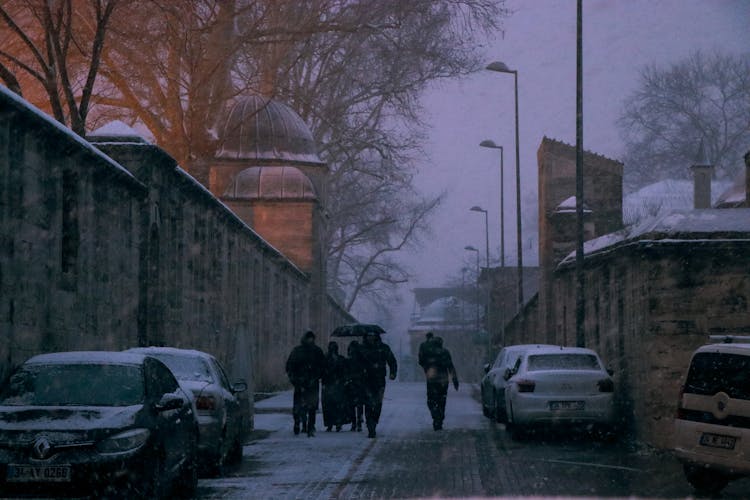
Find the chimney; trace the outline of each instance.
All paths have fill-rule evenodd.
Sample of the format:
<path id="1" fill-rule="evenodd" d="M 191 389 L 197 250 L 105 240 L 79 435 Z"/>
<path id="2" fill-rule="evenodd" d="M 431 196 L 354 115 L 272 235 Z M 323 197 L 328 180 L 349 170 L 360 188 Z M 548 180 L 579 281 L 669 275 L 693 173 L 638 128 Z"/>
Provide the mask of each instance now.
<path id="1" fill-rule="evenodd" d="M 711 208 L 711 179 L 714 167 L 709 162 L 706 156 L 704 145 L 702 140 L 701 140 L 697 157 L 696 163 L 690 167 L 693 173 L 694 181 L 694 209 L 702 209 Z"/>

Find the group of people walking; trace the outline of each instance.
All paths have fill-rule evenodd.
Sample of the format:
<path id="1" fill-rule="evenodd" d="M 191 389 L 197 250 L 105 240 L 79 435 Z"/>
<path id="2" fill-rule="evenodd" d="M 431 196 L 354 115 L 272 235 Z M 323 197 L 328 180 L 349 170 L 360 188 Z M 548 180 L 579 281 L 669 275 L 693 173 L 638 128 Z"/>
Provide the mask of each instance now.
<path id="1" fill-rule="evenodd" d="M 315 343 L 315 335 L 311 330 L 303 335 L 300 344 L 293 349 L 286 362 L 286 373 L 294 388 L 293 403 L 294 434 L 305 433 L 311 437 L 315 435 L 315 424 L 322 386 L 323 423 L 327 431 L 341 431 L 344 425 L 351 424 L 351 431 L 361 431 L 364 423 L 367 427 L 369 439 L 376 437 L 376 427 L 380 417 L 386 382 L 386 369 L 391 380 L 396 379 L 397 363 L 392 351 L 380 338 L 379 334 L 370 332 L 365 335 L 361 344 L 354 340 L 348 345 L 346 358 L 340 354 L 337 341 L 329 342 L 327 355 Z M 456 391 L 459 387 L 458 378 L 450 353 L 443 345 L 443 339 L 428 332 L 425 340 L 419 347 L 419 365 L 424 369 L 427 392 L 427 403 L 433 422 L 433 429 L 439 431 L 443 426 L 448 388 L 451 381 Z"/>
<path id="2" fill-rule="evenodd" d="M 355 340 L 349 344 L 346 358 L 340 354 L 337 341 L 329 342 L 327 355 L 315 343 L 315 334 L 310 330 L 303 335 L 300 345 L 294 348 L 287 359 L 286 372 L 294 389 L 293 402 L 294 434 L 305 433 L 311 437 L 315 435 L 315 419 L 320 397 L 320 382 L 322 382 L 322 397 L 323 421 L 327 431 L 340 431 L 344 425 L 351 424 L 351 431 L 362 431 L 363 422 L 367 427 L 369 439 L 376 437 L 376 428 L 381 412 L 385 387 L 386 367 L 391 380 L 396 379 L 397 361 L 390 348 L 381 341 L 379 334 L 370 332 L 365 335 L 361 344 Z"/>

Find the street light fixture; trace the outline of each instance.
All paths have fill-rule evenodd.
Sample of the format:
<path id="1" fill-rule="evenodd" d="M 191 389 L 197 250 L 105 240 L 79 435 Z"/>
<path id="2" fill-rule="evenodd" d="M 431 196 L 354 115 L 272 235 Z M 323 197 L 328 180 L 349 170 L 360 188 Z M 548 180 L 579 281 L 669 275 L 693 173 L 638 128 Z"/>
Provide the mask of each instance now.
<path id="1" fill-rule="evenodd" d="M 498 145 L 492 140 L 487 139 L 480 142 L 479 146 L 482 147 L 500 150 L 500 222 L 501 247 L 501 254 L 500 263 L 501 267 L 505 267 L 505 255 L 504 232 L 504 147 Z"/>
<path id="2" fill-rule="evenodd" d="M 479 250 L 473 246 L 467 245 L 463 249 L 476 253 L 476 263 L 477 283 L 475 295 L 476 307 L 476 330 L 478 333 L 480 328 L 479 299 L 479 289 L 478 285 L 479 281 L 479 273 L 480 269 L 479 262 Z"/>
<path id="3" fill-rule="evenodd" d="M 490 276 L 489 249 L 489 237 L 488 214 L 487 210 L 475 205 L 468 210 L 475 212 L 483 213 L 485 217 L 486 254 L 486 267 L 488 274 L 488 281 Z M 488 349 L 487 355 L 490 359 L 492 349 L 491 336 L 489 335 L 489 331 L 492 324 L 491 319 L 490 287 L 488 283 L 486 297 L 486 322 L 488 334 L 487 350 Z M 476 279 L 479 285 L 479 275 Z"/>
<path id="4" fill-rule="evenodd" d="M 517 226 L 517 255 L 518 277 L 518 311 L 520 312 L 523 306 L 523 267 L 522 246 L 521 201 L 520 178 L 519 124 L 518 101 L 518 71 L 509 69 L 507 65 L 498 61 L 487 64 L 486 69 L 492 71 L 501 73 L 512 74 L 514 78 L 515 114 L 515 145 L 516 167 L 516 204 Z"/>

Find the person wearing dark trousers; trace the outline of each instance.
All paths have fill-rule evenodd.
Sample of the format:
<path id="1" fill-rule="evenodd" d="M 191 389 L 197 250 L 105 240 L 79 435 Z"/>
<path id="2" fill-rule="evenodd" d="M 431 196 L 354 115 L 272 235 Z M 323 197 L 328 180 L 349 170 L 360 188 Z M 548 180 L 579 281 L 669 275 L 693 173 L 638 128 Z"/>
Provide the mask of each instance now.
<path id="1" fill-rule="evenodd" d="M 442 429 L 444 419 L 449 380 L 452 380 L 455 390 L 459 389 L 459 383 L 456 371 L 449 351 L 443 347 L 443 339 L 435 336 L 431 341 L 431 347 L 426 351 L 422 365 L 425 371 L 427 395 L 427 404 L 433 420 L 433 429 L 437 431 Z"/>
<path id="2" fill-rule="evenodd" d="M 331 341 L 328 346 L 328 352 L 326 356 L 326 365 L 324 374 L 322 380 L 322 402 L 323 420 L 326 431 L 330 432 L 335 425 L 337 433 L 341 430 L 343 424 L 349 422 L 349 414 L 345 391 L 345 379 L 346 361 L 344 357 L 339 355 L 337 342 Z"/>
<path id="3" fill-rule="evenodd" d="M 309 437 L 315 436 L 315 419 L 319 401 L 320 386 L 319 382 L 324 373 L 326 363 L 326 359 L 322 349 L 315 344 L 315 335 L 312 331 L 308 331 L 303 336 L 300 344 L 291 351 L 286 363 L 286 372 L 290 381 L 294 388 L 293 401 L 294 435 L 299 434 L 301 424 L 302 432 L 306 432 Z"/>
<path id="4" fill-rule="evenodd" d="M 389 379 L 395 380 L 397 372 L 397 362 L 390 348 L 381 341 L 379 334 L 369 331 L 365 336 L 360 350 L 364 375 L 363 390 L 365 409 L 365 419 L 368 430 L 368 438 L 376 438 L 376 427 L 380 416 L 385 388 L 386 365 L 388 369 Z"/>
<path id="5" fill-rule="evenodd" d="M 359 351 L 360 345 L 359 341 L 353 340 L 349 345 L 347 351 L 346 365 L 345 388 L 349 413 L 351 424 L 351 431 L 362 431 L 362 426 L 364 419 L 364 409 L 363 382 L 364 376 L 363 365 Z"/>

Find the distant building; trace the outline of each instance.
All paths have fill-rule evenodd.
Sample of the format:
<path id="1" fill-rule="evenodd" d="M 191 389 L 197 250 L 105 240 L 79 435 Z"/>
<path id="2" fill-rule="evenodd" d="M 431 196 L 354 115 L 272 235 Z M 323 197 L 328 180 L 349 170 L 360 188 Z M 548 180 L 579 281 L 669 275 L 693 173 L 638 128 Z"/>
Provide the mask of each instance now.
<path id="1" fill-rule="evenodd" d="M 417 357 L 419 346 L 425 339 L 425 333 L 430 332 L 443 338 L 445 347 L 450 351 L 460 379 L 469 382 L 477 382 L 481 376 L 481 367 L 486 356 L 487 337 L 481 333 L 483 318 L 483 306 L 477 299 L 477 287 L 414 288 L 415 307 L 408 333 L 410 342 L 411 356 L 414 360 L 412 366 L 403 367 L 404 374 L 409 373 L 409 377 L 404 376 L 404 380 L 423 380 L 423 372 L 419 366 Z"/>
<path id="2" fill-rule="evenodd" d="M 586 213 L 584 223 L 588 225 L 584 247 L 585 305 L 584 344 L 598 351 L 607 365 L 614 370 L 617 396 L 624 425 L 635 438 L 659 447 L 669 447 L 679 388 L 692 350 L 708 341 L 708 334 L 750 334 L 750 208 L 711 209 L 711 166 L 700 160 L 690 167 L 693 173 L 693 208 L 666 211 L 624 228 L 622 222 L 619 162 L 594 155 L 585 157 L 600 163 L 600 168 L 584 168 Z M 542 279 L 538 307 L 532 300 L 520 314 L 526 319 L 506 327 L 506 343 L 546 342 L 563 345 L 575 345 L 576 272 L 573 240 L 575 217 L 563 212 L 571 203 L 561 203 L 574 192 L 574 172 L 571 168 L 571 147 L 543 139 L 539 157 L 540 211 L 540 254 Z M 746 183 L 741 196 L 736 185 L 720 197 L 717 207 L 746 206 L 750 188 Z M 745 156 L 746 168 L 750 170 L 749 154 Z"/>

